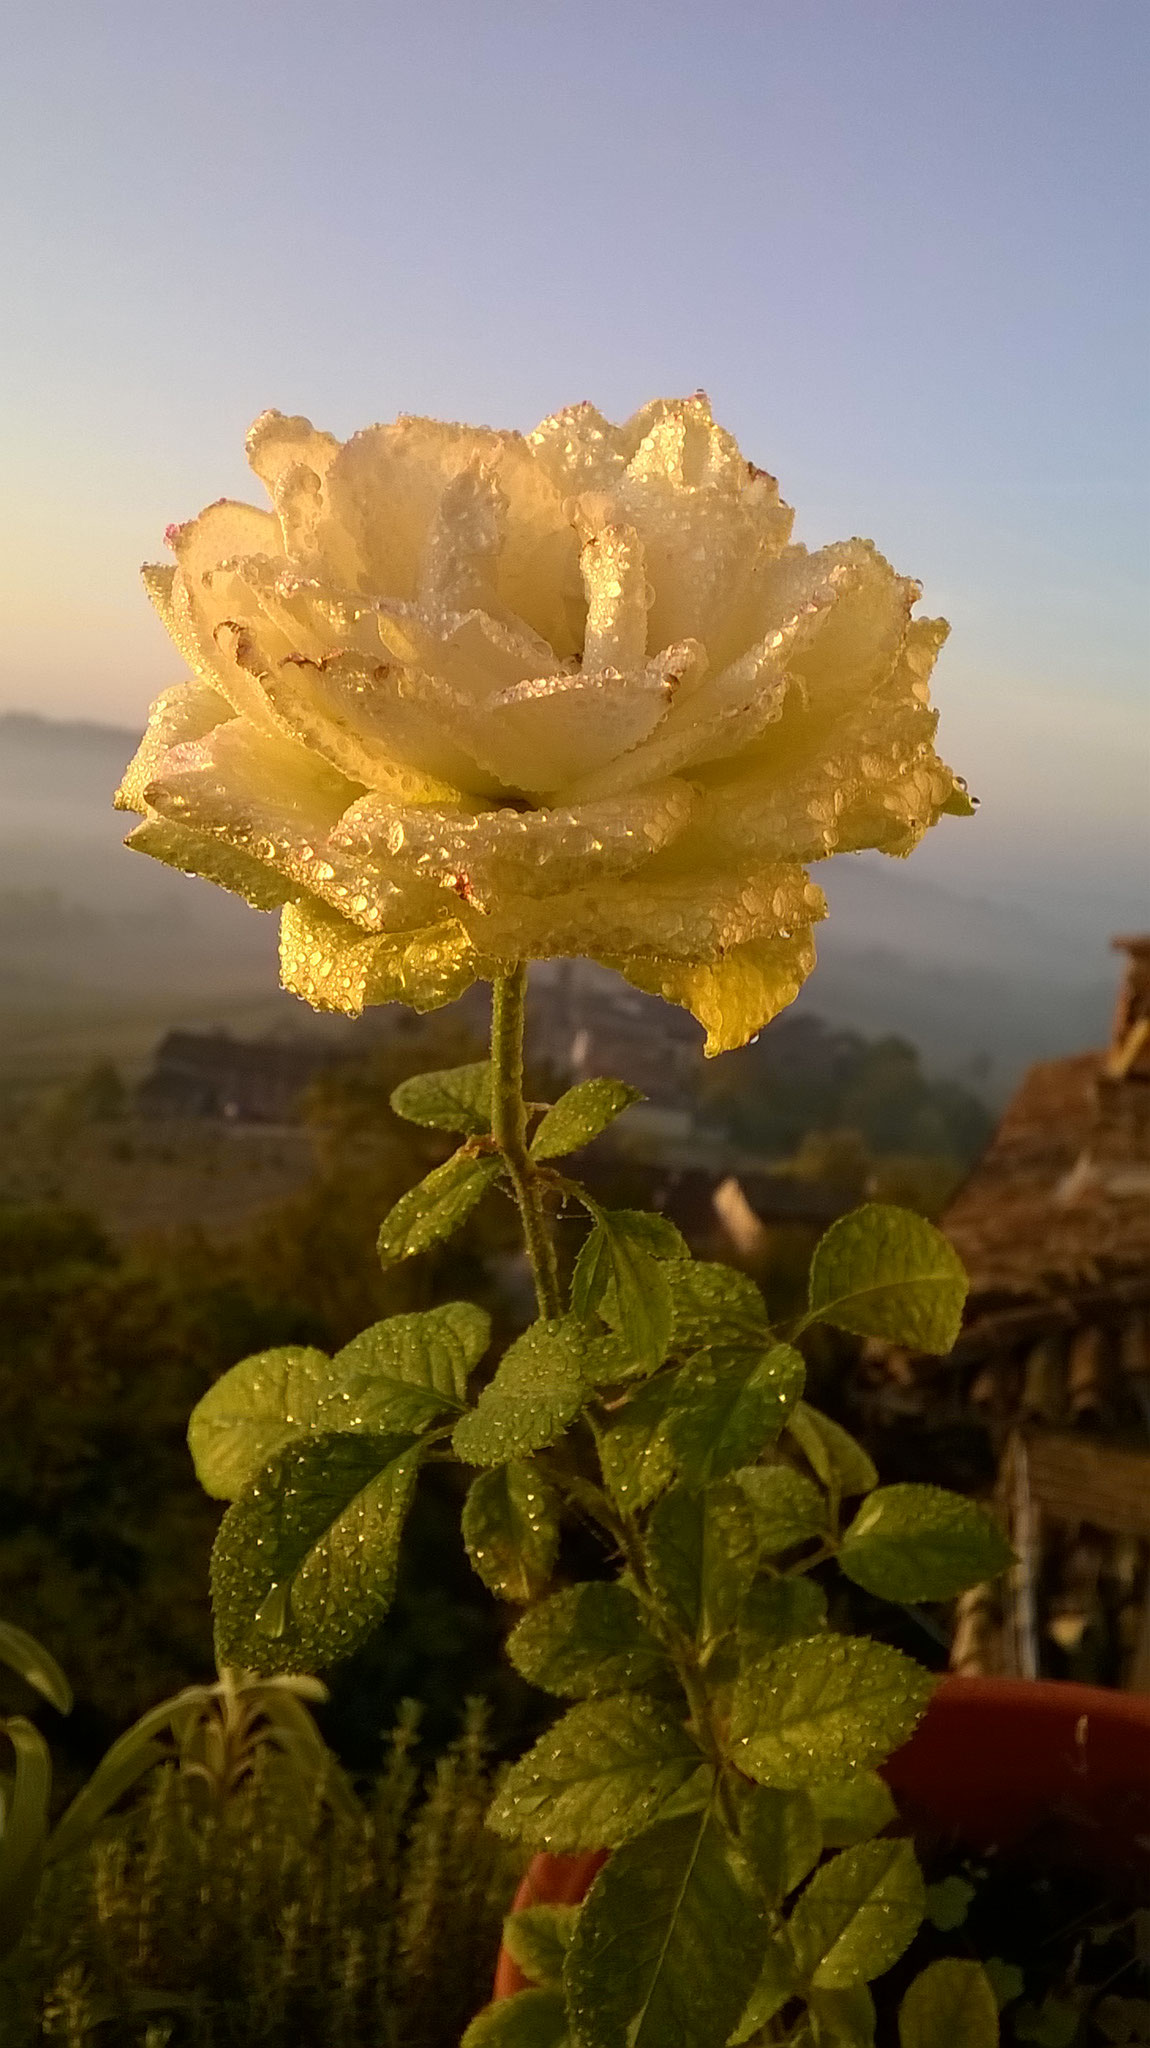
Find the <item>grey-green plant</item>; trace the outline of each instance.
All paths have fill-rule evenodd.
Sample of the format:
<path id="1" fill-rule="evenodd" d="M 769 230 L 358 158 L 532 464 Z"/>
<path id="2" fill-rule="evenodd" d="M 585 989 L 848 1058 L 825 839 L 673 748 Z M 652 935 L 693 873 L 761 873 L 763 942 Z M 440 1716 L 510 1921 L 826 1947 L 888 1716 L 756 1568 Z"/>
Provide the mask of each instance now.
<path id="1" fill-rule="evenodd" d="M 394 1730 L 385 1769 L 367 1789 L 355 1788 L 324 1744 L 308 1708 L 323 1691 L 314 1681 L 248 1681 L 229 1673 L 218 1687 L 192 1688 L 143 1718 L 103 1764 L 58 1831 L 22 1939 L 0 1968 L 0 2037 L 7 2048 L 54 2040 L 73 2048 L 454 2048 L 489 1979 L 515 1872 L 513 1853 L 483 1823 L 492 1787 L 482 1708 L 469 1708 L 461 1735 L 426 1776 L 417 1760 L 418 1712 L 412 1707 Z"/>
<path id="2" fill-rule="evenodd" d="M 0 1958 L 9 1953 L 21 1936 L 39 1885 L 48 1837 L 48 1818 L 52 1779 L 50 1751 L 42 1733 L 26 1716 L 18 1715 L 0 1718 L 0 1729 L 12 1754 L 13 1768 L 0 1778 Z M 11 1622 L 0 1620 L 0 1660 L 61 1713 L 69 1713 L 73 1702 L 69 1680 L 52 1655 L 33 1636 Z"/>
<path id="3" fill-rule="evenodd" d="M 599 1134 L 635 1098 L 619 1082 L 585 1080 L 551 1106 L 524 1101 L 522 1055 L 526 971 L 521 965 L 495 981 L 491 1062 L 407 1080 L 393 1099 L 401 1115 L 460 1135 L 459 1149 L 394 1207 L 379 1233 L 385 1265 L 408 1258 L 449 1235 L 492 1187 L 517 1202 L 539 1316 L 493 1363 L 486 1317 L 465 1302 L 384 1321 L 332 1357 L 293 1348 L 264 1354 L 227 1372 L 196 1407 L 189 1435 L 202 1483 L 227 1503 L 213 1554 L 213 1598 L 219 1659 L 266 1675 L 313 1669 L 353 1650 L 387 1613 L 405 1514 L 424 1466 L 453 1457 L 473 1472 L 462 1528 L 474 1568 L 489 1587 L 525 1608 L 507 1646 L 518 1671 L 565 1703 L 554 1725 L 508 1773 L 491 1808 L 491 1826 L 523 1850 L 611 1850 L 580 1911 L 551 1923 L 543 1981 L 477 2018 L 467 2048 L 715 2048 L 773 2041 L 867 2043 L 874 2033 L 870 1983 L 901 1956 L 925 1912 L 924 1882 L 910 1840 L 884 1833 L 893 1812 L 878 1767 L 910 1735 L 932 1692 L 931 1674 L 888 1643 L 829 1625 L 825 1583 L 831 1570 L 900 1605 L 945 1601 L 1004 1569 L 1010 1552 L 993 1518 L 976 1503 L 927 1485 L 882 1486 L 864 1449 L 804 1399 L 803 1331 L 820 1324 L 945 1353 L 959 1330 L 966 1278 L 948 1241 L 917 1215 L 872 1203 L 834 1223 L 813 1255 L 806 1314 L 775 1330 L 753 1283 L 727 1266 L 696 1261 L 666 1217 L 604 1207 L 553 1162 Z M 556 1578 L 561 1520 L 569 1515 L 597 1530 L 616 1576 L 573 1585 Z M 556 1220 L 578 1212 L 589 1226 L 568 1280 L 557 1252 Z"/>

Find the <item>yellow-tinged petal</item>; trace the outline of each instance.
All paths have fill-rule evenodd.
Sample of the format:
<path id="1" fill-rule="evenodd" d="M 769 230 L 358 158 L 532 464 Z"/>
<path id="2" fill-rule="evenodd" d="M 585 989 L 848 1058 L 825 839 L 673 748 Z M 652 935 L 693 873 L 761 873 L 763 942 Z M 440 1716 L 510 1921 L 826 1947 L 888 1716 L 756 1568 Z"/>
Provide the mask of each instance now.
<path id="1" fill-rule="evenodd" d="M 893 662 L 858 693 L 828 702 L 827 696 L 813 702 L 805 689 L 791 697 L 778 724 L 745 756 L 702 773 L 706 816 L 721 842 L 769 856 L 809 860 L 870 847 L 894 855 L 907 854 L 950 803 L 970 804 L 952 772 L 939 759 L 932 745 L 937 716 L 929 707 L 928 677 L 948 629 L 942 620 L 912 620 Z"/>
<path id="2" fill-rule="evenodd" d="M 144 793 L 162 770 L 171 747 L 201 739 L 218 726 L 235 717 L 229 702 L 214 688 L 198 680 L 172 687 L 160 695 L 152 705 L 144 738 L 126 769 L 112 802 L 116 809 L 145 813 L 149 807 Z"/>
<path id="3" fill-rule="evenodd" d="M 825 915 L 825 900 L 798 865 L 762 863 L 729 855 L 725 863 L 716 860 L 702 873 L 692 868 L 674 844 L 667 854 L 623 876 L 595 875 L 584 887 L 542 897 L 501 889 L 484 911 L 463 903 L 460 916 L 478 945 L 500 957 L 581 956 L 612 959 L 628 953 L 654 953 L 688 961 L 717 961 L 729 950 L 754 938 L 793 932 Z M 672 872 L 659 871 L 665 859 Z"/>
<path id="4" fill-rule="evenodd" d="M 584 673 L 593 674 L 606 670 L 623 671 L 641 668 L 646 658 L 648 594 L 642 543 L 633 528 L 607 524 L 588 542 L 582 551 L 581 566 L 588 607 L 583 658 Z"/>
<path id="5" fill-rule="evenodd" d="M 322 866 L 322 844 L 339 816 L 363 792 L 310 752 L 275 734 L 263 733 L 237 718 L 200 738 L 168 749 L 142 797 L 149 811 L 194 833 L 222 841 L 291 882 L 307 889 L 317 868 Z"/>
<path id="6" fill-rule="evenodd" d="M 282 985 L 316 1008 L 358 1015 L 366 1006 L 399 1000 L 423 1012 L 456 1000 L 477 979 L 497 971 L 497 964 L 482 958 L 461 926 L 453 922 L 382 938 L 369 937 L 318 903 L 305 899 L 285 904 L 281 918 L 280 960 Z"/>
<path id="7" fill-rule="evenodd" d="M 375 794 L 360 799 L 342 816 L 325 843 L 328 859 L 338 857 L 348 872 L 360 872 L 369 890 L 377 877 L 421 883 L 447 891 L 482 914 L 507 896 L 530 895 L 548 899 L 593 877 L 604 884 L 649 862 L 653 854 L 671 845 L 686 828 L 698 804 L 694 791 L 684 782 L 656 784 L 632 797 L 578 807 L 558 807 L 544 811 L 497 809 L 484 813 L 396 805 Z"/>
<path id="8" fill-rule="evenodd" d="M 322 478 L 341 444 L 329 433 L 316 429 L 305 416 L 286 416 L 273 408 L 259 416 L 248 431 L 245 446 L 250 466 L 265 485 L 274 501 L 285 477 L 298 467 L 305 466 L 318 478 Z"/>
<path id="9" fill-rule="evenodd" d="M 672 703 L 675 683 L 659 660 L 629 675 L 553 675 L 517 684 L 482 705 L 453 706 L 453 733 L 498 787 L 535 796 L 562 791 L 649 737 L 661 723 Z"/>
<path id="10" fill-rule="evenodd" d="M 317 661 L 303 655 L 289 655 L 279 662 L 266 663 L 242 633 L 234 641 L 235 660 L 257 677 L 280 731 L 351 781 L 379 791 L 400 804 L 459 804 L 465 801 L 457 787 L 396 757 L 395 746 L 369 729 L 369 722 L 388 681 L 386 665 L 367 665 L 359 655 L 332 655 Z M 462 771 L 464 781 L 473 779 L 473 765 L 431 737 L 427 749 Z"/>
<path id="11" fill-rule="evenodd" d="M 616 488 L 620 516 L 636 527 L 643 540 L 653 597 L 649 624 L 650 644 L 657 646 L 692 635 L 702 640 L 717 664 L 725 664 L 753 634 L 755 595 L 765 567 L 787 542 L 794 514 L 780 501 L 775 479 L 744 461 L 732 437 L 714 424 L 706 399 L 700 393 L 690 400 L 654 402 L 649 429 Z"/>
<path id="12" fill-rule="evenodd" d="M 757 939 L 732 949 L 719 961 L 708 963 L 686 962 L 636 954 L 602 962 L 615 968 L 635 986 L 688 1009 L 707 1030 L 704 1052 L 708 1058 L 744 1045 L 794 999 L 816 962 L 813 934 L 806 929 L 788 936 Z"/>
<path id="13" fill-rule="evenodd" d="M 527 438 L 528 448 L 564 502 L 588 492 L 607 493 L 616 485 L 638 441 L 630 439 L 626 427 L 615 426 L 591 404 L 584 402 L 547 417 Z"/>
<path id="14" fill-rule="evenodd" d="M 266 866 L 227 843 L 163 819 L 148 818 L 134 828 L 125 838 L 126 847 L 146 854 L 183 873 L 208 880 L 241 897 L 254 909 L 267 910 L 278 908 L 290 898 L 292 884 Z"/>
<path id="15" fill-rule="evenodd" d="M 507 501 L 494 471 L 475 455 L 444 489 L 421 556 L 418 595 L 421 604 L 432 617 L 481 610 L 496 618 L 501 610 L 497 589 L 499 558 L 506 539 Z"/>

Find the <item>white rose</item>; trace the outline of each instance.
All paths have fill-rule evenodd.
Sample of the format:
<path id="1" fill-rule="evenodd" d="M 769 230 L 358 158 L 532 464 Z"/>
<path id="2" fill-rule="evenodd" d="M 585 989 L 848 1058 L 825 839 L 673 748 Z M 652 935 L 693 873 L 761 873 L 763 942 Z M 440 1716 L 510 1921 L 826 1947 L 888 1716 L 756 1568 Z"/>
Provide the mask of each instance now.
<path id="1" fill-rule="evenodd" d="M 392 999 L 432 1008 L 523 958 L 584 954 L 692 1010 L 707 1027 L 709 1053 L 740 1045 L 795 996 L 815 960 L 811 929 L 826 908 L 803 863 L 862 846 L 906 854 L 943 810 L 967 811 L 970 800 L 934 751 L 928 680 L 946 625 L 910 617 L 919 592 L 863 540 L 811 552 L 788 544 L 792 516 L 771 477 L 747 463 L 701 396 L 653 402 L 617 428 L 586 404 L 555 415 L 528 436 L 405 417 L 339 442 L 302 419 L 263 414 L 247 443 L 274 510 L 222 500 L 168 535 L 178 566 L 144 571 L 149 592 L 194 678 L 161 695 L 116 802 L 145 816 L 126 843 L 282 912 L 282 980 L 314 1006 L 349 1011 Z"/>

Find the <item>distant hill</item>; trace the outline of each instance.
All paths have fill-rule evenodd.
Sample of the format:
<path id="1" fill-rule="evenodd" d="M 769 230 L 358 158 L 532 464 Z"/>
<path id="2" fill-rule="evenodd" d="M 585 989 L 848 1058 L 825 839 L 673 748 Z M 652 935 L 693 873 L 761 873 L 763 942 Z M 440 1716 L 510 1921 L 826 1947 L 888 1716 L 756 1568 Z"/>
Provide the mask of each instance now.
<path id="1" fill-rule="evenodd" d="M 108 1013 L 174 1023 L 248 1014 L 254 1004 L 307 1029 L 307 1012 L 275 994 L 276 920 L 122 848 L 129 821 L 111 810 L 111 795 L 139 736 L 128 729 L 12 713 L 0 717 L 0 1024 L 7 1032 L 15 1016 L 63 1019 L 89 1010 L 106 1018 L 100 1050 L 116 1028 Z M 1092 941 L 1005 902 L 976 901 L 915 877 L 913 864 L 863 856 L 839 859 L 818 868 L 832 911 L 818 935 L 820 968 L 799 999 L 801 1007 L 868 1034 L 898 1033 L 914 1042 L 934 1069 L 962 1073 L 999 1097 L 1029 1061 L 1099 1043 L 1106 1035 L 1114 984 L 1102 931 Z"/>

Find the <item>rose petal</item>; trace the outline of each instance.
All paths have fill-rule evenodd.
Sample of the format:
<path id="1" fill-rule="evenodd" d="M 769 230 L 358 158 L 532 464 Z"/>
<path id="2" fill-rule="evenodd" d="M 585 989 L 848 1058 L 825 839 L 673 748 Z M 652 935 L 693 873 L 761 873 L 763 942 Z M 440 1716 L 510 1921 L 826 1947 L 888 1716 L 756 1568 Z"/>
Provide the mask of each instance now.
<path id="1" fill-rule="evenodd" d="M 283 986 L 316 1008 L 358 1015 L 368 1005 L 399 1000 L 425 1012 L 456 1000 L 479 977 L 491 978 L 498 965 L 480 956 L 462 927 L 450 921 L 429 929 L 409 931 L 386 939 L 367 937 L 321 906 L 306 899 L 284 905 L 281 921 L 280 961 Z"/>
<path id="2" fill-rule="evenodd" d="M 674 686 L 660 661 L 637 673 L 549 676 L 521 683 L 478 706 L 459 706 L 453 728 L 459 740 L 500 787 L 530 795 L 561 792 L 648 737 L 662 721 L 672 701 Z"/>
<path id="3" fill-rule="evenodd" d="M 580 559 L 588 606 L 583 661 L 584 674 L 596 674 L 606 670 L 624 673 L 644 666 L 647 647 L 648 592 L 642 543 L 633 528 L 607 524 L 585 545 Z"/>
<path id="4" fill-rule="evenodd" d="M 335 530 L 350 541 L 357 571 L 352 584 L 364 592 L 409 602 L 417 596 L 424 554 L 447 487 L 476 459 L 496 476 L 507 505 L 505 545 L 499 561 L 498 592 L 501 603 L 543 637 L 560 657 L 575 652 L 581 641 L 583 618 L 576 537 L 564 517 L 557 493 L 520 436 L 405 416 L 392 425 L 371 427 L 344 445 L 325 476 L 326 515 L 318 532 L 319 554 L 325 555 Z"/>
<path id="5" fill-rule="evenodd" d="M 114 808 L 143 813 L 148 807 L 143 792 L 161 771 L 170 749 L 185 742 L 198 740 L 235 716 L 231 706 L 217 690 L 199 679 L 174 686 L 160 695 L 152 705 L 143 739 L 127 768 L 113 799 Z"/>
<path id="6" fill-rule="evenodd" d="M 745 462 L 732 438 L 714 424 L 705 398 L 700 394 L 688 401 L 660 402 L 646 437 L 637 450 L 616 490 L 620 514 L 642 535 L 653 596 L 649 625 L 651 645 L 659 646 L 691 635 L 702 640 L 720 666 L 751 636 L 753 600 L 763 568 L 786 544 L 794 514 L 780 501 L 774 479 Z"/>
<path id="7" fill-rule="evenodd" d="M 825 914 L 824 897 L 797 865 L 741 862 L 734 858 L 709 870 L 701 887 L 699 872 L 686 862 L 682 871 L 663 874 L 650 865 L 622 877 L 605 876 L 586 887 L 540 899 L 502 890 L 484 915 L 466 906 L 461 917 L 478 945 L 500 957 L 542 958 L 554 955 L 577 955 L 612 960 L 630 953 L 655 953 L 682 960 L 717 961 L 731 948 L 758 937 L 790 934 Z"/>
<path id="8" fill-rule="evenodd" d="M 688 1009 L 707 1030 L 704 1053 L 708 1058 L 742 1046 L 793 1001 L 815 964 L 815 944 L 809 928 L 787 937 L 763 937 L 733 948 L 720 961 L 694 963 L 636 954 L 602 963 L 613 966 L 635 986 Z"/>
<path id="9" fill-rule="evenodd" d="M 241 897 L 252 907 L 264 911 L 280 907 L 289 899 L 293 885 L 270 869 L 225 842 L 158 818 L 147 818 L 126 836 L 124 846 L 148 855 L 185 874 L 206 879 Z"/>
<path id="10" fill-rule="evenodd" d="M 670 782 L 649 788 L 636 797 L 580 807 L 521 812 L 500 809 L 477 815 L 455 810 L 402 808 L 372 794 L 357 801 L 342 817 L 324 844 L 327 852 L 367 879 L 382 874 L 395 884 L 405 878 L 446 890 L 481 912 L 508 892 L 546 897 L 582 884 L 595 885 L 640 866 L 684 832 L 697 801 L 687 784 Z"/>
<path id="11" fill-rule="evenodd" d="M 307 887 L 322 844 L 335 821 L 362 790 L 309 751 L 280 736 L 259 731 L 236 718 L 215 728 L 202 738 L 170 748 L 159 763 L 155 777 L 141 792 L 149 811 L 191 831 L 222 840 L 286 878 Z"/>
<path id="12" fill-rule="evenodd" d="M 708 796 L 707 811 L 720 838 L 733 847 L 753 849 L 767 858 L 785 853 L 806 860 L 869 847 L 900 856 L 910 851 L 960 789 L 952 772 L 939 759 L 932 744 L 937 719 L 925 700 L 930 669 L 948 631 L 943 620 L 912 620 L 894 662 L 862 694 L 837 703 L 795 696 L 780 722 L 755 748 L 751 759 L 700 777 Z"/>

